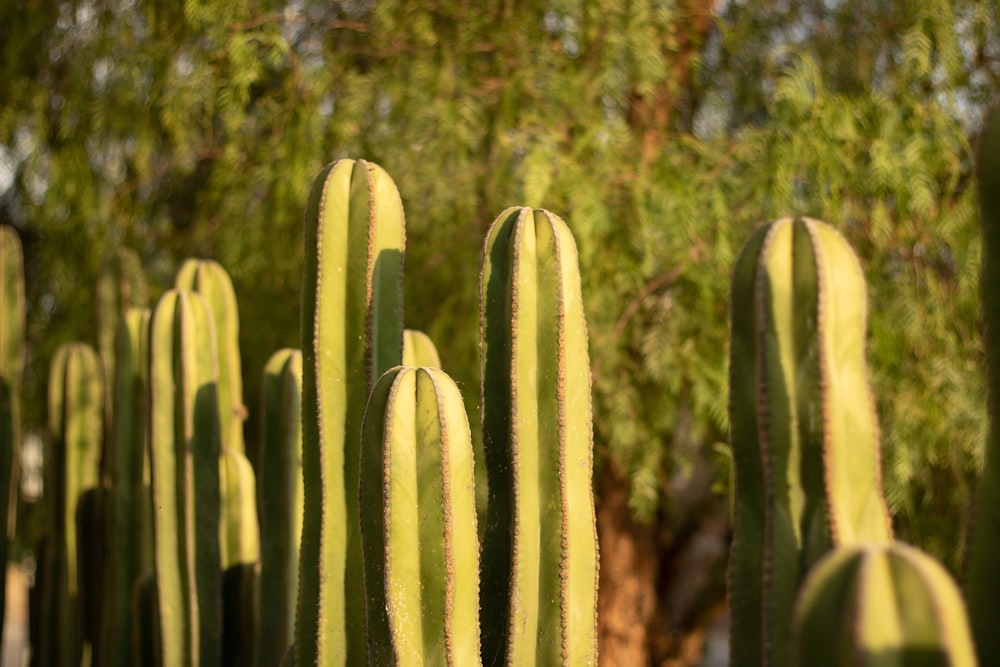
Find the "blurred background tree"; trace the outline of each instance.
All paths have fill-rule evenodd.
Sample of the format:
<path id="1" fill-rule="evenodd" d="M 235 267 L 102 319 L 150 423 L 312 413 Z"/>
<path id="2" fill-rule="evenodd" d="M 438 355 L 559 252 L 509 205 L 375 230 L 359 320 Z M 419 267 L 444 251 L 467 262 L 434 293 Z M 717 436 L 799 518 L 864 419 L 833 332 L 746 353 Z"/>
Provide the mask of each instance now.
<path id="1" fill-rule="evenodd" d="M 157 297 L 185 256 L 217 258 L 232 274 L 240 301 L 249 437 L 254 437 L 259 375 L 270 352 L 298 342 L 303 209 L 309 183 L 323 164 L 339 157 L 362 157 L 381 164 L 396 180 L 407 211 L 406 324 L 431 333 L 478 422 L 477 277 L 483 234 L 495 215 L 514 203 L 547 207 L 565 218 L 578 239 L 591 337 L 602 566 L 601 609 L 602 657 L 607 664 L 692 663 L 704 648 L 704 628 L 722 616 L 727 529 L 727 308 L 729 271 L 740 246 L 755 223 L 789 214 L 807 214 L 834 223 L 858 250 L 869 280 L 872 370 L 883 434 L 885 483 L 898 534 L 959 569 L 965 513 L 983 448 L 985 396 L 978 302 L 978 234 L 970 181 L 974 136 L 1000 76 L 997 4 L 971 0 L 497 0 L 173 0 L 17 0 L 0 4 L 0 222 L 15 225 L 25 241 L 30 349 L 23 417 L 29 430 L 43 424 L 44 386 L 50 355 L 60 341 L 94 337 L 94 287 L 101 256 L 122 244 L 140 252 Z"/>

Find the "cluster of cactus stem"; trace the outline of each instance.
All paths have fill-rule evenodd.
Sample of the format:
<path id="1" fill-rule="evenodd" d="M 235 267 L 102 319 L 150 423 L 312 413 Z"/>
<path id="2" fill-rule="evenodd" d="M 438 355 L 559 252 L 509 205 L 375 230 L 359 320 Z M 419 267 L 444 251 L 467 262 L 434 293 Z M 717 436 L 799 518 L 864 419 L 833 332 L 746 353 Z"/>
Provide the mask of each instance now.
<path id="1" fill-rule="evenodd" d="M 111 254 L 99 282 L 97 351 L 82 342 L 60 346 L 50 366 L 46 494 L 50 530 L 37 549 L 38 575 L 32 598 L 33 664 L 275 665 L 430 664 L 467 665 L 596 664 L 598 554 L 592 486 L 592 417 L 588 344 L 575 243 L 564 221 L 546 210 L 515 207 L 500 213 L 486 235 L 480 280 L 481 421 L 489 500 L 485 516 L 477 518 L 472 436 L 462 397 L 427 335 L 403 327 L 403 265 L 406 237 L 402 200 L 387 172 L 367 161 L 339 160 L 318 173 L 306 206 L 301 348 L 276 351 L 263 369 L 259 443 L 246 447 L 237 301 L 229 275 L 214 261 L 188 260 L 152 311 L 134 253 Z M 896 664 L 992 664 L 1000 662 L 1000 581 L 995 564 L 1000 554 L 1000 420 L 993 418 L 972 527 L 965 598 L 942 567 L 916 548 L 895 542 L 882 487 L 878 424 L 866 362 L 866 288 L 859 260 L 835 228 L 810 218 L 784 218 L 757 228 L 736 261 L 731 286 L 730 407 L 733 465 L 733 538 L 730 558 L 731 660 L 738 665 L 824 665 L 888 660 Z M 23 350 L 24 272 L 17 235 L 0 229 L 0 439 L 0 515 L 7 521 L 0 550 L 3 557 L 13 524 L 19 432 L 18 401 Z M 986 126 L 979 163 L 983 234 L 983 291 L 991 416 L 1000 397 L 1000 222 L 1000 118 Z"/>

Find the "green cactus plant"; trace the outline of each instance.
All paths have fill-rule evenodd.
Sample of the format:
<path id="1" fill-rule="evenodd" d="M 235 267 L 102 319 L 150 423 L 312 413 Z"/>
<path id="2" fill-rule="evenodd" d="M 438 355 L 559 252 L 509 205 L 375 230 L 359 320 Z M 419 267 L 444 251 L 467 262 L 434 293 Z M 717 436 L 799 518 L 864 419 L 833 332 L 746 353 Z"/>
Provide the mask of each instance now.
<path id="1" fill-rule="evenodd" d="M 83 629 L 79 611 L 81 586 L 79 569 L 81 537 L 77 529 L 78 508 L 85 491 L 98 487 L 103 430 L 103 394 L 102 373 L 97 353 L 84 343 L 67 343 L 57 348 L 51 363 L 48 388 L 49 404 L 48 422 L 49 438 L 45 460 L 47 507 L 52 528 L 41 575 L 46 581 L 42 584 L 46 599 L 42 601 L 40 636 L 37 643 L 41 665 L 78 665 L 83 657 Z"/>
<path id="2" fill-rule="evenodd" d="M 20 240 L 15 230 L 7 226 L 0 226 L 0 566 L 5 574 L 9 542 L 13 537 L 17 512 L 18 464 L 20 453 L 20 397 L 24 358 L 24 321 L 25 315 L 23 255 Z M 5 599 L 6 575 L 0 577 L 0 602 Z M 0 640 L 2 640 L 4 620 L 4 605 L 0 604 Z"/>
<path id="3" fill-rule="evenodd" d="M 135 653 L 133 620 L 145 618 L 135 604 L 136 590 L 145 573 L 151 573 L 153 567 L 149 465 L 146 433 L 147 415 L 149 331 L 150 313 L 148 308 L 128 308 L 118 327 L 112 393 L 116 406 L 106 455 L 110 486 L 107 520 L 113 538 L 109 542 L 104 614 L 101 626 L 103 652 L 98 664 L 124 666 L 140 663 Z"/>
<path id="4" fill-rule="evenodd" d="M 321 169 L 311 190 L 305 220 L 305 263 L 302 305 L 303 392 L 302 398 L 303 432 L 304 507 L 296 623 L 296 662 L 303 665 L 361 664 L 366 650 L 362 563 L 357 506 L 358 462 L 362 419 L 367 396 L 380 374 L 402 362 L 402 276 L 404 241 L 404 219 L 401 201 L 391 178 L 379 166 L 362 161 L 341 160 Z"/>
<path id="5" fill-rule="evenodd" d="M 303 509 L 301 411 L 302 377 L 302 355 L 300 351 L 287 348 L 274 353 L 265 366 L 262 390 L 262 447 L 257 459 L 260 463 L 260 486 L 259 501 L 261 527 L 260 626 L 267 630 L 259 635 L 258 666 L 267 667 L 280 664 L 294 637 L 295 615 Z"/>
<path id="6" fill-rule="evenodd" d="M 405 329 L 403 334 L 402 365 L 416 367 L 424 366 L 434 368 L 441 368 L 441 361 L 438 351 L 430 337 L 425 333 L 417 330 Z"/>
<path id="7" fill-rule="evenodd" d="M 195 291 L 206 299 L 214 319 L 219 372 L 218 393 L 222 448 L 246 455 L 243 427 L 247 412 L 243 402 L 241 359 L 239 344 L 239 320 L 237 300 L 231 279 L 222 266 L 212 260 L 188 259 L 182 265 L 175 278 L 175 289 Z"/>
<path id="8" fill-rule="evenodd" d="M 484 622 L 482 630 L 483 662 L 490 665 L 596 664 L 597 543 L 592 488 L 592 429 L 588 345 L 575 242 L 564 221 L 547 211 L 513 207 L 501 213 L 490 228 L 485 246 L 481 282 L 482 426 L 489 487 L 489 501 L 484 540 L 481 598 Z"/>
<path id="9" fill-rule="evenodd" d="M 97 350 L 103 366 L 106 383 L 105 414 L 105 429 L 110 433 L 113 428 L 113 412 L 116 402 L 114 392 L 115 364 L 117 353 L 116 337 L 121 320 L 129 308 L 146 308 L 148 304 L 148 289 L 139 256 L 133 249 L 122 247 L 114 250 L 102 262 L 98 277 L 96 299 Z"/>
<path id="10" fill-rule="evenodd" d="M 158 663 L 165 667 L 215 665 L 221 661 L 221 578 L 219 528 L 219 461 L 220 457 L 215 336 L 211 312 L 206 301 L 196 293 L 169 289 L 157 303 L 150 323 L 149 430 L 153 516 Z"/>
<path id="11" fill-rule="evenodd" d="M 981 289 L 984 320 L 984 339 L 988 392 L 989 424 L 983 468 L 980 476 L 970 528 L 964 586 L 973 634 L 980 663 L 984 665 L 1000 664 L 1000 634 L 996 630 L 996 619 L 1000 617 L 1000 569 L 996 566 L 1000 558 L 1000 298 L 996 288 L 1000 283 L 1000 114 L 994 112 L 988 119 L 980 139 L 977 171 L 983 244 L 982 249 Z"/>
<path id="12" fill-rule="evenodd" d="M 225 448 L 219 461 L 219 479 L 221 510 L 219 523 L 220 533 L 220 555 L 222 571 L 223 629 L 222 664 L 237 666 L 254 665 L 258 633 L 258 581 L 260 561 L 260 543 L 254 470 L 245 455 Z"/>
<path id="13" fill-rule="evenodd" d="M 731 655 L 735 665 L 783 665 L 785 660 L 794 599 L 804 571 L 831 547 L 863 541 L 891 542 L 891 526 L 881 487 L 878 428 L 865 360 L 866 296 L 861 266 L 847 243 L 830 225 L 806 218 L 785 218 L 757 228 L 742 250 L 733 273 L 731 299 L 730 417 L 734 471 L 734 535 L 730 557 Z"/>
<path id="14" fill-rule="evenodd" d="M 441 370 L 429 368 L 397 367 L 386 372 L 374 387 L 365 414 L 361 450 L 360 487 L 361 534 L 364 555 L 369 665 L 472 665 L 480 663 L 479 620 L 479 550 L 477 534 L 472 441 L 464 404 L 456 384 Z"/>
<path id="15" fill-rule="evenodd" d="M 977 664 L 964 604 L 957 587 L 945 569 L 932 558 L 915 548 L 897 542 L 889 544 L 858 544 L 837 548 L 821 559 L 806 577 L 795 607 L 791 659 L 791 665 L 798 667 L 835 667 L 843 665 L 873 665 L 973 667 Z"/>

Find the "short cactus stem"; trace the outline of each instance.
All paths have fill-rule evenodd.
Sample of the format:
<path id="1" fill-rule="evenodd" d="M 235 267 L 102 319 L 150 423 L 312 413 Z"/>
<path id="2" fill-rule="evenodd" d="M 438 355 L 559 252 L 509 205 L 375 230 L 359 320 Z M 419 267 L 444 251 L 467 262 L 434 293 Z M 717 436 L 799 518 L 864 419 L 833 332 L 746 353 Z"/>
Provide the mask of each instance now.
<path id="1" fill-rule="evenodd" d="M 360 485 L 361 530 L 364 556 L 369 665 L 474 665 L 480 662 L 479 625 L 479 550 L 477 537 L 472 440 L 461 394 L 452 380 L 439 369 L 399 367 L 385 373 L 372 391 L 365 417 L 361 454 Z"/>
<path id="2" fill-rule="evenodd" d="M 438 351 L 431 338 L 425 332 L 405 328 L 403 340 L 402 366 L 441 368 L 441 361 Z"/>
<path id="3" fill-rule="evenodd" d="M 592 423 L 588 346 L 576 247 L 567 225 L 557 216 L 542 209 L 510 208 L 499 215 L 487 234 L 480 285 L 481 308 L 482 421 L 489 494 L 483 553 L 481 602 L 483 662 L 492 665 L 576 665 L 597 664 L 596 618 L 598 556 L 592 488 Z"/>
<path id="4" fill-rule="evenodd" d="M 910 665 L 947 665 L 951 667 L 975 667 L 976 661 L 963 600 L 950 575 L 934 559 L 915 548 L 898 542 L 890 544 L 856 544 L 835 549 L 819 561 L 806 577 L 796 603 L 791 654 L 792 667 L 832 667 L 848 664 L 856 665 L 891 664 L 906 667 Z"/>
<path id="5" fill-rule="evenodd" d="M 866 291 L 860 264 L 846 241 L 830 225 L 806 218 L 787 218 L 759 227 L 743 248 L 733 272 L 731 299 L 730 420 L 734 467 L 734 530 L 729 573 L 732 660 L 739 665 L 784 665 L 794 598 L 804 571 L 831 547 L 863 541 L 891 542 L 891 526 L 881 487 L 879 434 L 865 357 Z"/>

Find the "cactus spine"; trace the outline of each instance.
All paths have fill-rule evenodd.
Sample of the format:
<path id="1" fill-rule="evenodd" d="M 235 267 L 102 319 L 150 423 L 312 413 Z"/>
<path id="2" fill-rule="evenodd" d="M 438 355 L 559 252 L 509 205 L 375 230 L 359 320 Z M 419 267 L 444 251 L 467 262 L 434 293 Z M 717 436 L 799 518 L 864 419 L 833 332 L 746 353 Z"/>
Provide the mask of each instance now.
<path id="1" fill-rule="evenodd" d="M 481 282 L 482 426 L 490 494 L 484 543 L 482 590 L 483 618 L 497 618 L 483 627 L 483 661 L 487 664 L 596 664 L 597 545 L 591 480 L 592 454 L 590 379 L 586 329 L 575 243 L 563 220 L 546 211 L 512 207 L 499 215 L 489 231 L 485 247 Z"/>
<path id="2" fill-rule="evenodd" d="M 37 644 L 41 650 L 40 662 L 50 665 L 78 665 L 81 659 L 83 635 L 82 622 L 78 613 L 81 589 L 79 571 L 81 537 L 77 529 L 78 506 L 84 493 L 98 486 L 103 426 L 103 384 L 98 356 L 90 346 L 82 343 L 67 343 L 57 349 L 51 364 L 49 380 L 49 450 L 46 459 L 46 482 L 52 531 L 43 575 L 48 598 L 43 604 L 42 636 Z"/>
<path id="3" fill-rule="evenodd" d="M 479 572 L 472 443 L 463 401 L 456 384 L 441 370 L 425 368 L 398 367 L 385 373 L 373 389 L 365 415 L 361 451 L 360 488 L 361 533 L 364 555 L 369 650 L 368 663 L 375 665 L 471 665 L 480 663 L 478 596 Z"/>
<path id="4" fill-rule="evenodd" d="M 358 521 L 358 467 L 361 427 L 366 397 L 381 373 L 400 363 L 402 351 L 402 275 L 404 240 L 404 219 L 401 201 L 392 180 L 379 166 L 362 161 L 342 160 L 325 167 L 317 176 L 310 194 L 305 221 L 305 262 L 302 314 L 303 376 L 303 434 L 304 508 L 296 630 L 296 663 L 306 665 L 360 664 L 364 659 L 365 644 L 362 560 Z"/>
<path id="5" fill-rule="evenodd" d="M 402 366 L 441 368 L 441 361 L 437 350 L 431 338 L 423 332 L 417 330 L 405 329 L 403 339 Z"/>
<path id="6" fill-rule="evenodd" d="M 5 599 L 8 544 L 14 534 L 18 492 L 18 464 L 20 452 L 20 396 L 24 359 L 24 284 L 23 255 L 19 237 L 12 227 L 0 226 L 0 564 L 4 574 L 0 578 L 0 603 Z M 4 620 L 4 605 L 0 604 L 0 640 L 2 636 Z"/>
<path id="7" fill-rule="evenodd" d="M 150 311 L 145 308 L 129 308 L 120 323 L 117 334 L 113 396 L 116 405 L 107 463 L 110 480 L 109 526 L 113 537 L 109 542 L 108 565 L 109 573 L 106 583 L 102 645 L 104 652 L 100 664 L 126 666 L 139 662 L 133 648 L 131 624 L 143 616 L 133 602 L 142 574 L 152 571 L 152 557 L 151 512 L 146 432 Z"/>
<path id="8" fill-rule="evenodd" d="M 295 615 L 303 509 L 301 413 L 302 371 L 302 355 L 300 351 L 286 348 L 275 353 L 265 366 L 262 393 L 262 447 L 257 459 L 260 463 L 261 557 L 260 606 L 260 626 L 266 630 L 260 634 L 258 665 L 268 667 L 279 664 L 294 639 Z"/>
<path id="9" fill-rule="evenodd" d="M 159 663 L 166 667 L 218 664 L 221 658 L 221 625 L 219 531 L 219 436 L 215 334 L 210 309 L 202 297 L 192 292 L 170 290 L 161 297 L 153 314 L 150 331 L 150 439 L 157 608 Z"/>
<path id="10" fill-rule="evenodd" d="M 957 587 L 942 566 L 920 550 L 898 543 L 855 545 L 836 549 L 820 560 L 806 578 L 796 605 L 791 656 L 792 665 L 814 667 L 885 664 L 900 665 L 947 665 L 951 667 L 973 667 L 977 664 L 963 602 Z"/>
<path id="11" fill-rule="evenodd" d="M 1000 558 L 1000 295 L 996 292 L 1000 281 L 1000 114 L 994 112 L 987 122 L 980 141 L 977 169 L 983 243 L 981 285 L 984 321 L 984 337 L 990 421 L 985 450 L 985 459 L 978 486 L 971 526 L 969 548 L 965 576 L 965 588 L 973 634 L 980 663 L 984 665 L 1000 664 L 1000 634 L 996 629 L 996 621 L 1000 616 L 1000 569 L 996 566 Z"/>
<path id="12" fill-rule="evenodd" d="M 742 665 L 784 665 L 793 604 L 802 573 L 832 545 L 891 541 L 891 528 L 881 488 L 877 422 L 865 362 L 866 294 L 860 264 L 848 245 L 833 228 L 816 220 L 786 218 L 760 227 L 745 244 L 734 269 L 731 297 L 731 380 L 730 413 L 735 481 L 734 532 L 729 571 L 732 618 L 732 661 Z"/>

